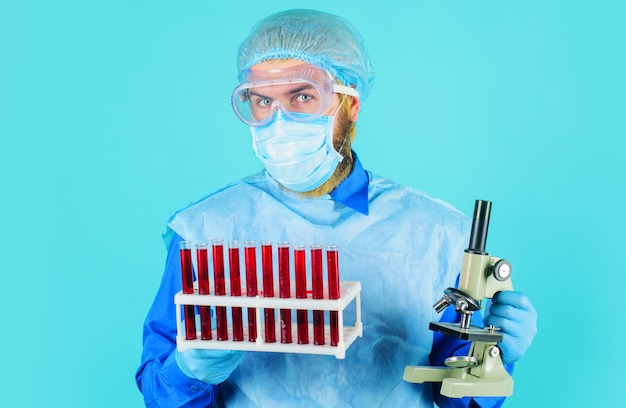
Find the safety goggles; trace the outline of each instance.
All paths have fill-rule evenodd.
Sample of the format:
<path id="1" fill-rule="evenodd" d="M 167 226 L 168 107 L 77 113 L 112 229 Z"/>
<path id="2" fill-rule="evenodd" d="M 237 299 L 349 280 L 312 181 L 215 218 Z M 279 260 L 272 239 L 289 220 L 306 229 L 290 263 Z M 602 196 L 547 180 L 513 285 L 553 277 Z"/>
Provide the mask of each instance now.
<path id="1" fill-rule="evenodd" d="M 331 74 L 321 68 L 308 64 L 302 64 L 290 68 L 270 70 L 248 70 L 245 75 L 240 86 L 233 91 L 231 102 L 236 115 L 247 125 L 255 127 L 262 126 L 272 121 L 279 110 L 285 115 L 294 120 L 304 122 L 313 120 L 323 115 L 333 103 L 335 93 L 349 95 L 358 97 L 358 92 L 353 88 L 336 83 Z"/>

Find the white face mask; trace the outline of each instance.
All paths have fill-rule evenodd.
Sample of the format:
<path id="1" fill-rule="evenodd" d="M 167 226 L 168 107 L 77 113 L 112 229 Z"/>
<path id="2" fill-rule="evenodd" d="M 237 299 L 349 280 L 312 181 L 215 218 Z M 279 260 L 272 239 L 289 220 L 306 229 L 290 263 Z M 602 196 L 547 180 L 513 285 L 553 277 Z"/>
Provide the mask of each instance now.
<path id="1" fill-rule="evenodd" d="M 270 175 L 285 187 L 293 191 L 302 192 L 310 191 L 318 187 L 330 178 L 334 172 L 338 164 L 344 158 L 333 147 L 333 132 L 334 116 L 320 116 L 308 122 L 297 121 L 285 116 L 279 110 L 274 120 L 264 126 L 256 127 L 251 127 L 252 141 L 254 152 Z M 290 113 L 291 116 L 296 115 L 305 118 L 310 115 Z"/>

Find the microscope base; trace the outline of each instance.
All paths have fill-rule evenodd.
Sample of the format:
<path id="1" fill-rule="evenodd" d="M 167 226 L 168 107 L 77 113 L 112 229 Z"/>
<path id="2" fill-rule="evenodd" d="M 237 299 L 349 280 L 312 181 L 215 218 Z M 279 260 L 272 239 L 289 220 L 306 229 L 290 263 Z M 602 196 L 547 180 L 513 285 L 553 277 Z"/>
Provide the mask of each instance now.
<path id="1" fill-rule="evenodd" d="M 513 383 L 512 379 L 505 379 L 498 381 L 493 381 L 487 382 L 481 379 L 471 376 L 457 379 L 447 378 L 442 381 L 440 394 L 452 398 L 459 398 L 467 396 L 478 397 L 487 396 L 496 397 L 500 396 L 505 397 L 511 396 L 513 391 Z"/>
<path id="2" fill-rule="evenodd" d="M 472 346 L 471 354 L 479 360 L 478 366 L 461 368 L 454 367 L 406 366 L 402 380 L 413 383 L 436 382 L 442 382 L 440 394 L 452 398 L 491 396 L 496 397 L 507 397 L 513 394 L 513 380 L 504 367 L 497 348 L 493 343 L 474 342 Z"/>

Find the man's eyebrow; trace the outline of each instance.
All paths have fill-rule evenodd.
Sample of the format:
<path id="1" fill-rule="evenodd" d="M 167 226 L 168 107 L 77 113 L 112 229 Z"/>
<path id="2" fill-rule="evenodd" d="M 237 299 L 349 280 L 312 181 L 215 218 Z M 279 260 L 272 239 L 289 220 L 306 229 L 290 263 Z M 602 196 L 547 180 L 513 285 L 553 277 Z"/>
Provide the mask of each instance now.
<path id="1" fill-rule="evenodd" d="M 298 93 L 302 91 L 307 90 L 314 88 L 311 84 L 303 84 L 302 86 L 292 89 L 291 89 L 286 93 L 293 94 Z"/>
<path id="2" fill-rule="evenodd" d="M 254 96 L 259 97 L 263 99 L 272 99 L 267 96 L 260 93 L 252 90 L 248 90 L 247 92 L 250 97 L 250 95 Z"/>
<path id="3" fill-rule="evenodd" d="M 306 90 L 313 89 L 314 87 L 313 85 L 309 84 L 304 84 L 300 86 L 295 88 L 290 89 L 286 92 L 283 94 L 287 94 L 291 95 L 299 93 Z M 263 94 L 257 91 L 250 89 L 249 91 L 248 89 L 248 94 L 253 96 L 262 98 L 267 99 L 274 99 L 271 97 Z"/>

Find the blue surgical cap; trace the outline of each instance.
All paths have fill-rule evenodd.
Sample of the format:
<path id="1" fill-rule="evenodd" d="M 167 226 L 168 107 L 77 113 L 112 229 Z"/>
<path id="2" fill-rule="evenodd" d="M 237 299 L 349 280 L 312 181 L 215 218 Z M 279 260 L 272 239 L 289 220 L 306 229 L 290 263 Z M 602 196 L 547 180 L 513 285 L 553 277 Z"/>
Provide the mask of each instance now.
<path id="1" fill-rule="evenodd" d="M 356 30 L 350 23 L 341 17 L 313 10 L 288 10 L 273 14 L 255 24 L 248 36 L 239 47 L 238 56 L 239 81 L 241 81 L 246 71 L 256 64 L 264 61 L 276 59 L 297 59 L 320 67 L 326 70 L 345 85 L 354 86 L 360 94 L 360 99 L 365 100 L 371 89 L 374 77 L 374 71 L 368 56 L 362 36 Z"/>

